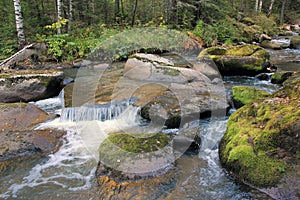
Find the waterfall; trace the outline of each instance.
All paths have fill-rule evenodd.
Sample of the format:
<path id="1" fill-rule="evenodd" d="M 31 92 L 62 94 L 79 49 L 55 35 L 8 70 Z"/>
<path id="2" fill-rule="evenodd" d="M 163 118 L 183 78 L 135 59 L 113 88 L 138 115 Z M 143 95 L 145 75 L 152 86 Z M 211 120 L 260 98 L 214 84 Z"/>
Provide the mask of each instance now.
<path id="1" fill-rule="evenodd" d="M 75 107 L 63 108 L 62 111 L 60 119 L 62 121 L 70 121 L 74 122 L 85 121 L 92 121 L 96 120 L 99 121 L 103 121 L 112 120 L 119 116 L 122 112 L 123 113 L 128 106 L 133 104 L 134 101 L 132 99 L 128 99 L 123 101 L 117 102 L 113 102 L 109 104 L 104 104 L 86 105 L 79 107 Z"/>

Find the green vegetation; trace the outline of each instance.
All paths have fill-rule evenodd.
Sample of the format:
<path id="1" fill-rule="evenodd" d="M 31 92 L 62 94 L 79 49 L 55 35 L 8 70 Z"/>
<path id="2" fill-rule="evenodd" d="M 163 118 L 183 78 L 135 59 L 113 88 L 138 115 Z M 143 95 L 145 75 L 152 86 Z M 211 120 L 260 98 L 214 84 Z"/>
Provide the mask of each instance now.
<path id="1" fill-rule="evenodd" d="M 50 0 L 38 1 L 29 0 L 27 1 L 21 1 L 22 11 L 24 21 L 23 25 L 27 43 L 40 42 L 45 42 L 48 47 L 47 61 L 52 61 L 59 62 L 66 61 L 70 62 L 84 58 L 91 53 L 94 48 L 98 46 L 106 39 L 122 31 L 136 27 L 140 28 L 149 27 L 170 28 L 179 30 L 183 32 L 190 31 L 203 40 L 206 46 L 214 46 L 220 44 L 230 45 L 237 42 L 246 42 L 257 41 L 260 34 L 265 33 L 271 35 L 278 33 L 278 26 L 280 21 L 288 23 L 294 23 L 300 16 L 299 12 L 300 0 L 293 1 L 293 4 L 289 3 L 284 10 L 284 15 L 280 16 L 281 10 L 283 6 L 281 2 L 275 2 L 269 17 L 266 16 L 269 14 L 270 1 L 263 1 L 262 10 L 255 10 L 255 2 L 251 1 L 208 0 L 204 1 L 172 1 L 160 0 L 151 3 L 145 0 L 138 0 L 137 6 L 135 12 L 133 12 L 135 1 L 106 1 L 102 0 L 95 2 L 93 1 L 85 2 L 83 7 L 82 1 L 74 0 L 63 2 L 61 9 L 61 17 L 57 20 L 58 16 L 57 9 L 55 2 Z M 16 52 L 18 47 L 17 42 L 14 7 L 13 2 L 6 0 L 0 2 L 1 11 L 0 20 L 5 23 L 0 23 L 0 59 L 4 59 Z"/>
<path id="2" fill-rule="evenodd" d="M 236 86 L 232 88 L 232 94 L 233 100 L 235 104 L 237 107 L 241 107 L 247 104 L 259 100 L 257 99 L 262 99 L 267 97 L 271 95 L 270 94 L 262 90 L 260 90 L 253 88 L 245 86 Z"/>
<path id="3" fill-rule="evenodd" d="M 298 80 L 291 84 L 265 100 L 261 100 L 255 103 L 250 103 L 236 111 L 230 118 L 228 123 L 227 130 L 220 144 L 220 158 L 223 165 L 229 170 L 234 172 L 240 180 L 250 183 L 256 186 L 268 186 L 277 184 L 280 180 L 285 172 L 290 169 L 286 162 L 293 162 L 297 157 L 297 153 L 299 150 L 299 140 L 297 140 L 297 130 L 292 127 L 296 127 L 300 120 L 300 103 L 294 99 L 299 99 L 300 89 L 300 81 Z M 284 151 L 285 154 L 279 153 Z"/>

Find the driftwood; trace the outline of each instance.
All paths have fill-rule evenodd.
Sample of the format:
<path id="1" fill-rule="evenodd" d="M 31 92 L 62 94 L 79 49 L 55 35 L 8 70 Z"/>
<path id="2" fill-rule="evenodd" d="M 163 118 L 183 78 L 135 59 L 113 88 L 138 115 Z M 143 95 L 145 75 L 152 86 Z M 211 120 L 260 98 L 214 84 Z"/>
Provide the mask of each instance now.
<path id="1" fill-rule="evenodd" d="M 45 51 L 46 47 L 46 45 L 41 43 L 36 43 L 38 44 L 31 44 L 26 46 L 22 49 L 10 57 L 0 62 L 0 70 L 6 70 L 8 69 L 17 62 L 22 61 L 32 56 L 33 55 L 40 55 L 41 53 L 41 52 Z"/>

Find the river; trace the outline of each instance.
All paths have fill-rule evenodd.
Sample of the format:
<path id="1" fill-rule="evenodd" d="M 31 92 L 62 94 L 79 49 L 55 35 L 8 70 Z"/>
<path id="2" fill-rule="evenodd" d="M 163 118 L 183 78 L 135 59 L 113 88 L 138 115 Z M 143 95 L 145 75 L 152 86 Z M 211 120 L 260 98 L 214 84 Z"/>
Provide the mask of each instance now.
<path id="1" fill-rule="evenodd" d="M 105 139 L 105 132 L 116 132 L 116 127 L 129 128 L 140 125 L 139 108 L 133 107 L 128 103 L 119 106 L 113 111 L 108 108 L 102 108 L 101 113 L 106 113 L 111 112 L 115 113 L 115 118 L 108 117 L 112 113 L 101 115 L 101 120 L 78 123 L 73 122 L 77 120 L 62 120 L 63 117 L 68 118 L 64 114 L 52 121 L 40 125 L 38 128 L 42 129 L 46 127 L 62 129 L 67 131 L 67 135 L 63 139 L 63 144 L 59 151 L 45 158 L 23 161 L 14 165 L 0 174 L 0 199 L 99 199 L 99 187 L 94 176 L 98 160 L 97 153 L 96 153 L 100 143 Z M 175 178 L 168 184 L 163 186 L 163 188 L 157 195 L 151 192 L 156 192 L 155 188 L 149 188 L 149 194 L 145 195 L 144 199 L 163 199 L 168 196 L 174 199 L 256 199 L 272 199 L 257 190 L 236 182 L 226 172 L 220 165 L 218 155 L 218 143 L 225 132 L 228 116 L 227 117 L 215 119 L 206 119 L 193 122 L 198 124 L 201 129 L 201 136 L 202 142 L 200 151 L 198 155 L 185 155 L 178 159 L 176 163 L 177 170 Z M 279 86 L 274 85 L 267 81 L 261 81 L 253 77 L 224 77 L 224 84 L 228 90 L 234 85 L 248 85 L 265 90 L 272 93 L 279 89 Z M 63 105 L 63 95 L 60 96 L 36 102 L 32 102 L 49 113 L 61 113 Z M 270 52 L 274 60 L 281 66 L 286 67 L 283 63 L 274 58 L 278 58 L 278 53 L 289 61 L 286 63 L 293 63 L 292 67 L 299 70 L 299 54 L 295 54 L 293 59 L 289 59 L 293 50 L 286 50 L 282 52 Z M 103 134 L 98 134 L 95 138 L 91 136 L 84 138 L 90 132 L 89 128 L 95 125 L 105 130 Z M 175 129 L 169 131 L 178 131 Z"/>

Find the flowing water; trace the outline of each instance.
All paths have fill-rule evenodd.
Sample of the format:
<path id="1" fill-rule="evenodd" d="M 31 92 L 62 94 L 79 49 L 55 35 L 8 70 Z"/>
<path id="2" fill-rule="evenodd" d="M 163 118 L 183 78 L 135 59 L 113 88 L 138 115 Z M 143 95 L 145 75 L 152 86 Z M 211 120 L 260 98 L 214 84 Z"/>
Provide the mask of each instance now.
<path id="1" fill-rule="evenodd" d="M 44 158 L 34 159 L 13 164 L 11 167 L 0 173 L 0 199 L 99 199 L 99 188 L 95 177 L 95 173 L 98 160 L 98 148 L 101 142 L 106 138 L 106 134 L 141 126 L 142 122 L 139 116 L 139 108 L 132 106 L 132 99 L 100 106 L 88 105 L 78 108 L 64 108 L 63 90 L 58 97 L 32 103 L 49 113 L 55 113 L 61 115 L 52 121 L 40 125 L 38 129 L 53 128 L 66 130 L 67 134 L 63 139 L 63 144 L 59 151 Z M 161 185 L 160 194 L 151 194 L 153 188 L 149 188 L 148 200 L 155 196 L 160 198 L 169 197 L 169 199 L 263 199 L 270 199 L 268 196 L 256 190 L 235 182 L 220 165 L 218 155 L 218 144 L 226 129 L 228 117 L 223 118 L 202 120 L 194 122 L 201 127 L 202 146 L 198 155 L 185 155 L 178 159 L 176 163 L 177 172 L 174 179 L 167 185 Z M 234 85 L 247 85 L 262 89 L 270 93 L 277 91 L 280 87 L 272 84 L 268 81 L 261 81 L 254 77 L 224 77 L 224 84 L 229 91 Z M 271 52 L 271 60 L 284 69 L 285 65 L 277 58 L 279 54 L 291 64 L 289 70 L 299 69 L 299 50 L 285 50 L 281 52 Z M 175 129 L 163 131 L 167 133 L 179 131 Z"/>

